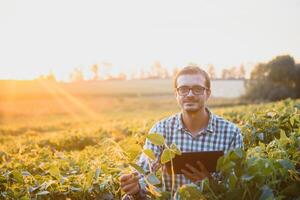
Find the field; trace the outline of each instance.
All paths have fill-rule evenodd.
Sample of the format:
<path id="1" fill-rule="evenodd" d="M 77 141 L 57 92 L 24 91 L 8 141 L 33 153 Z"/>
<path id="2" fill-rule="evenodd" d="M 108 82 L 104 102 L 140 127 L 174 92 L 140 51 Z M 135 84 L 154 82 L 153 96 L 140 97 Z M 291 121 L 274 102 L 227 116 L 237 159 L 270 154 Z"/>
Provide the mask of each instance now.
<path id="1" fill-rule="evenodd" d="M 178 111 L 176 103 L 172 96 L 172 91 L 165 86 L 150 84 L 142 85 L 138 82 L 129 87 L 116 82 L 112 82 L 102 87 L 93 87 L 82 84 L 65 85 L 48 82 L 18 82 L 10 83 L 6 82 L 0 84 L 1 89 L 0 104 L 0 199 L 120 199 L 123 194 L 120 188 L 118 179 L 120 175 L 131 169 L 129 163 L 135 162 L 137 157 L 142 151 L 142 146 L 148 131 L 154 122 Z M 209 104 L 214 112 L 238 124 L 242 131 L 244 136 L 245 149 L 233 151 L 219 161 L 219 169 L 223 175 L 222 182 L 217 183 L 204 181 L 200 188 L 191 185 L 180 188 L 178 194 L 184 199 L 237 199 L 241 197 L 245 199 L 299 199 L 300 173 L 300 100 L 289 100 L 273 103 L 254 105 L 237 105 L 239 100 L 223 99 L 212 99 Z M 153 184 L 152 199 L 163 199 L 166 193 L 159 192 L 160 184 Z"/>

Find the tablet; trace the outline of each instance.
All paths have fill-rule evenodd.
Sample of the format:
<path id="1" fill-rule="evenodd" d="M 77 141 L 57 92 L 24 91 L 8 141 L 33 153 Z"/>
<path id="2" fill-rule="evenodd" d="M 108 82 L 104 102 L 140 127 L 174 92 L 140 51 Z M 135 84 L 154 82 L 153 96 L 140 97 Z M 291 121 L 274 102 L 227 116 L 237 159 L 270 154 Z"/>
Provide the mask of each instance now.
<path id="1" fill-rule="evenodd" d="M 202 163 L 210 173 L 215 172 L 218 158 L 219 158 L 224 155 L 223 151 L 205 151 L 201 152 L 185 152 L 180 155 L 176 155 L 173 159 L 174 173 L 177 174 L 183 174 L 180 169 L 185 169 L 189 171 L 189 169 L 184 165 L 189 164 L 195 168 L 199 168 L 197 164 L 197 161 L 201 161 Z M 169 162 L 165 164 L 168 174 L 171 174 L 171 162 Z"/>

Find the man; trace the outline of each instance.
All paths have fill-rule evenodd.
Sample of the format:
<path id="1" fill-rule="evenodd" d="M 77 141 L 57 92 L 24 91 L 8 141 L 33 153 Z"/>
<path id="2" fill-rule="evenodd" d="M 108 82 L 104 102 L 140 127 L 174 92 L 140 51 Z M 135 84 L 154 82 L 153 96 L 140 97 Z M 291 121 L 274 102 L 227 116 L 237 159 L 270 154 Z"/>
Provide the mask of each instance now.
<path id="1" fill-rule="evenodd" d="M 151 128 L 150 133 L 159 133 L 163 135 L 168 145 L 175 143 L 178 148 L 183 152 L 216 151 L 222 151 L 226 154 L 229 150 L 242 147 L 243 145 L 242 136 L 238 127 L 234 124 L 214 114 L 206 107 L 206 103 L 211 94 L 210 86 L 210 79 L 207 73 L 198 67 L 192 66 L 187 66 L 178 72 L 174 80 L 175 96 L 181 109 L 181 112 L 160 121 Z M 143 179 L 139 179 L 137 173 L 124 175 L 120 177 L 121 187 L 125 193 L 135 199 L 145 199 L 145 185 Z M 183 174 L 179 174 L 175 175 L 175 189 L 185 184 L 196 183 L 210 176 L 202 163 L 198 161 L 198 168 L 187 166 L 187 170 L 182 170 Z M 144 149 L 153 149 L 158 161 L 162 151 L 161 147 L 152 144 L 150 141 L 146 140 Z M 171 177 L 163 170 L 164 187 L 167 191 L 171 191 Z M 147 157 L 142 154 L 139 160 L 139 164 L 146 170 L 148 170 L 148 164 Z"/>

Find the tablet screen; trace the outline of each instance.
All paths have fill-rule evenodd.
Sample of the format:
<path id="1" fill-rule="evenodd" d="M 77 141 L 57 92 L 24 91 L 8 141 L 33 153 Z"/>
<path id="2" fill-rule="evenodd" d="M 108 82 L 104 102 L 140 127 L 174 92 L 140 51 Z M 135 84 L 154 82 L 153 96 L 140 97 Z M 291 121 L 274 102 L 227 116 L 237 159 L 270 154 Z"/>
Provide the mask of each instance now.
<path id="1" fill-rule="evenodd" d="M 215 172 L 218 158 L 219 158 L 224 155 L 223 151 L 207 151 L 203 152 L 185 152 L 180 155 L 176 155 L 174 159 L 173 158 L 174 173 L 177 174 L 182 174 L 181 169 L 185 169 L 188 170 L 185 165 L 188 164 L 198 169 L 197 161 L 201 161 L 202 163 L 210 173 Z M 171 162 L 169 162 L 165 164 L 168 173 L 171 174 Z"/>

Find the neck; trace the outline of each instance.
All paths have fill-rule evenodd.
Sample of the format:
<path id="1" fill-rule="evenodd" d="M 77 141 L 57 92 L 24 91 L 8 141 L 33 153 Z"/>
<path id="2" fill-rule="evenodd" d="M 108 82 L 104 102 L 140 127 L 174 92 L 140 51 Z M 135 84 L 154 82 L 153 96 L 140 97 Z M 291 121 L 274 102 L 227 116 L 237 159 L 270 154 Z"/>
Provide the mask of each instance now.
<path id="1" fill-rule="evenodd" d="M 204 106 L 203 109 L 193 113 L 191 113 L 184 111 L 182 113 L 182 119 L 184 124 L 189 131 L 194 135 L 198 133 L 201 130 L 207 127 L 209 119 L 209 115 Z"/>

